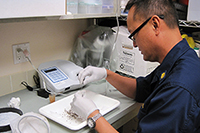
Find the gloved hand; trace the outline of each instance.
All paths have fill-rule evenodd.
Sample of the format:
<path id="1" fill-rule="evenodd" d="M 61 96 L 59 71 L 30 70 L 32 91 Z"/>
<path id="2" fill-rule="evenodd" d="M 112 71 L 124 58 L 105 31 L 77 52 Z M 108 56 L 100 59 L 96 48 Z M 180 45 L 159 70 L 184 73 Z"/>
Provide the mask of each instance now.
<path id="1" fill-rule="evenodd" d="M 92 66 L 87 66 L 86 68 L 81 71 L 80 72 L 78 78 L 81 84 L 85 84 L 84 85 L 89 83 L 92 82 L 97 81 L 103 79 L 107 77 L 107 72 L 105 68 L 100 68 Z"/>
<path id="2" fill-rule="evenodd" d="M 74 98 L 71 104 L 70 103 L 71 107 L 71 111 L 75 113 L 81 117 L 82 118 L 86 120 L 90 114 L 96 110 L 97 110 L 97 108 L 94 102 L 91 100 L 85 97 L 86 96 L 85 94 L 86 90 L 81 90 L 83 91 L 78 91 L 78 92 L 74 94 Z"/>

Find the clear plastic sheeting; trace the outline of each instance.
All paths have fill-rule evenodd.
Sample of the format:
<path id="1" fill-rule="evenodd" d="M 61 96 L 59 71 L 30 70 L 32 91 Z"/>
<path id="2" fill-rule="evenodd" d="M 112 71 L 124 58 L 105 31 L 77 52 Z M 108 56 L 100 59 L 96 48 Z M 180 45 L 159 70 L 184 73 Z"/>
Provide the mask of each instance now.
<path id="1" fill-rule="evenodd" d="M 89 65 L 93 66 L 102 67 L 102 66 L 107 67 L 107 64 L 109 64 L 109 60 L 111 55 L 112 48 L 114 43 L 114 37 L 112 29 L 108 27 L 105 27 L 94 25 L 92 26 L 91 26 L 82 32 L 82 33 L 78 38 L 76 41 L 75 46 L 70 59 L 71 59 L 71 61 L 78 65 L 82 67 L 85 67 Z"/>

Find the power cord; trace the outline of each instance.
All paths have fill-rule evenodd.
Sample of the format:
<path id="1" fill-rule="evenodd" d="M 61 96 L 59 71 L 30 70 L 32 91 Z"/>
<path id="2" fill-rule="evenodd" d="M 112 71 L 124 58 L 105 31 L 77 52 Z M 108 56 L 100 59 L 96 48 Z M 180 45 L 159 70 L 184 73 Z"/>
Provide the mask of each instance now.
<path id="1" fill-rule="evenodd" d="M 49 94 L 58 95 L 64 95 L 66 94 L 54 92 L 53 90 L 51 91 L 50 91 L 47 89 L 45 80 L 43 76 L 33 64 L 29 57 L 29 51 L 27 49 L 23 50 L 22 49 L 18 51 L 22 52 L 20 51 L 22 51 L 24 55 L 35 70 L 40 76 L 42 78 L 43 84 L 43 88 L 39 89 L 37 92 L 38 95 L 45 98 L 49 97 Z M 36 82 L 38 82 L 38 84 L 40 80 L 36 78 Z"/>
<path id="2" fill-rule="evenodd" d="M 40 88 L 40 80 L 38 76 L 34 75 L 33 74 L 33 78 L 37 88 Z"/>
<path id="3" fill-rule="evenodd" d="M 39 89 L 41 88 L 37 89 L 37 95 L 43 97 L 44 98 L 48 98 L 50 93 L 46 92 L 45 89 Z M 29 91 L 32 91 L 35 90 L 24 81 L 22 81 L 21 84 L 25 86 Z"/>
<path id="4" fill-rule="evenodd" d="M 25 57 L 26 59 L 27 57 L 27 59 L 32 66 L 38 74 L 40 74 L 41 77 L 43 82 L 43 86 L 46 92 L 50 93 L 54 93 L 55 94 L 54 92 L 49 91 L 46 87 L 46 83 L 43 76 L 33 64 L 29 57 L 29 52 L 26 48 L 25 50 L 22 50 Z"/>
<path id="5" fill-rule="evenodd" d="M 30 86 L 24 81 L 22 81 L 21 84 L 25 86 L 29 91 L 33 91 L 33 88 Z"/>
<path id="6" fill-rule="evenodd" d="M 39 88 L 41 89 L 37 90 L 37 95 L 42 97 L 46 98 L 50 95 L 48 94 L 57 94 L 54 92 L 49 91 L 46 87 L 46 83 L 43 76 L 36 68 L 33 64 L 29 57 L 29 55 L 30 55 L 28 50 L 27 49 L 23 50 L 21 48 L 17 48 L 18 53 L 19 52 L 22 52 L 23 53 L 25 57 L 29 62 L 38 74 L 40 74 L 40 75 L 42 79 L 44 88 Z M 24 80 L 23 82 L 20 83 L 25 86 L 28 90 L 33 91 L 33 88 L 28 85 Z M 38 84 L 39 82 L 39 78 L 36 78 L 34 75 L 34 81 Z"/>

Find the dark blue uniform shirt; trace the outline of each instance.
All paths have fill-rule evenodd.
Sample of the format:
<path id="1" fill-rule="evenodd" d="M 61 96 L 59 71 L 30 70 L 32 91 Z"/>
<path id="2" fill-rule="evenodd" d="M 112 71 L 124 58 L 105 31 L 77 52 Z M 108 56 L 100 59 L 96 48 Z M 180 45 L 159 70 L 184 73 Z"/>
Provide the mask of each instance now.
<path id="1" fill-rule="evenodd" d="M 135 101 L 145 103 L 141 108 L 138 114 L 139 122 L 138 129 L 137 133 L 196 133 L 200 133 L 200 61 L 196 54 L 194 50 L 190 48 L 186 40 L 183 39 L 169 52 L 163 61 L 152 73 L 145 77 L 141 77 L 137 78 L 137 91 Z"/>

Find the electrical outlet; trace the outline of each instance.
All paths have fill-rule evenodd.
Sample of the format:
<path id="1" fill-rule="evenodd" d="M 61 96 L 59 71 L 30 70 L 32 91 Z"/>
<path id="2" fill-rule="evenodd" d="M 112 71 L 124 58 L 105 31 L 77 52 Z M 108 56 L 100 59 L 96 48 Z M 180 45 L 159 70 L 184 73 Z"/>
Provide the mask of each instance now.
<path id="1" fill-rule="evenodd" d="M 23 51 L 27 49 L 27 50 L 29 53 L 28 57 L 30 58 L 30 48 L 29 43 L 22 43 L 20 44 L 16 44 L 12 46 L 13 52 L 14 65 L 15 64 L 22 63 L 23 62 L 27 62 L 28 61 L 24 55 Z"/>

